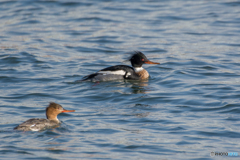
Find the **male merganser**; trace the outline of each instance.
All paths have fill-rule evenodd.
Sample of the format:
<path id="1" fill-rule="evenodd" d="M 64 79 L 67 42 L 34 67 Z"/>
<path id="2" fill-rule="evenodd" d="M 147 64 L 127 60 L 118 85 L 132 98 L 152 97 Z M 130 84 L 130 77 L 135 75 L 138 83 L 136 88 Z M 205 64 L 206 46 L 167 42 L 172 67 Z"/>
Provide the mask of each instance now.
<path id="1" fill-rule="evenodd" d="M 89 80 L 95 82 L 102 81 L 119 80 L 124 79 L 137 80 L 141 80 L 145 79 L 149 77 L 149 73 L 143 68 L 142 67 L 143 64 L 161 64 L 159 63 L 153 62 L 147 59 L 147 58 L 143 53 L 139 51 L 135 51 L 135 52 L 129 60 L 130 60 L 132 67 L 124 65 L 119 65 L 108 67 L 97 72 L 86 76 L 82 78 L 83 79 L 76 82 L 82 81 L 86 81 Z"/>
<path id="2" fill-rule="evenodd" d="M 42 119 L 36 118 L 30 119 L 26 121 L 14 128 L 15 130 L 28 131 L 38 131 L 43 130 L 48 128 L 52 128 L 57 126 L 61 123 L 58 119 L 57 116 L 59 113 L 68 112 L 75 112 L 75 110 L 66 110 L 60 105 L 56 103 L 53 102 L 52 101 L 46 109 L 46 115 L 47 119 Z"/>

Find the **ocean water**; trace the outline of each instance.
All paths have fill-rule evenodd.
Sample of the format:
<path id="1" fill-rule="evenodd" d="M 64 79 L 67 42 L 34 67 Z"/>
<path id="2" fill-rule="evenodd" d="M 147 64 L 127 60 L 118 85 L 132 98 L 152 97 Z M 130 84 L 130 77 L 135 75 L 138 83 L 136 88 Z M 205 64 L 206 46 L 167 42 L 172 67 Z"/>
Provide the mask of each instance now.
<path id="1" fill-rule="evenodd" d="M 163 0 L 159 1 L 149 0 L 128 1 L 124 0 L 105 0 L 101 1 L 93 0 L 72 1 L 62 0 L 25 0 L 21 1 L 1 0 L 0 5 L 0 134 L 0 159 L 42 160 L 97 159 L 129 159 L 133 160 L 158 159 L 166 160 L 175 159 L 209 160 L 214 159 L 236 159 L 240 157 L 210 156 L 211 152 L 219 153 L 234 152 L 240 153 L 240 52 L 240 2 L 236 0 L 203 0 L 199 1 L 171 0 Z M 131 52 L 136 50 L 141 51 L 152 61 L 162 63 L 158 65 L 146 65 L 142 66 L 152 75 L 149 79 L 144 81 L 116 81 L 95 83 L 89 82 L 75 83 L 84 76 L 109 66 L 122 64 L 131 65 L 126 61 Z M 13 131 L 14 127 L 30 118 L 45 118 L 45 108 L 49 102 L 57 102 L 67 109 L 76 109 L 75 113 L 65 113 L 58 116 L 62 123 L 61 127 L 38 132 L 23 132 Z"/>

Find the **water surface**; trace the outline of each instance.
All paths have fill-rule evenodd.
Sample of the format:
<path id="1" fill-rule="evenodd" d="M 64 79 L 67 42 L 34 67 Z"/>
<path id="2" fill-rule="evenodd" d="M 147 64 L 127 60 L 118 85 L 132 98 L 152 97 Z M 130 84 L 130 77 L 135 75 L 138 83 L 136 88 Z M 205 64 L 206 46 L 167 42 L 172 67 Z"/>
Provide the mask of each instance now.
<path id="1" fill-rule="evenodd" d="M 34 1 L 30 0 L 14 1 L 0 1 L 0 82 L 1 86 L 0 99 L 0 127 L 0 159 L 44 159 L 48 160 L 59 159 L 191 159 L 225 159 L 226 157 L 211 157 L 210 152 L 240 152 L 240 120 L 239 116 L 240 94 L 240 8 L 240 2 L 233 0 L 211 1 L 204 0 L 200 1 L 153 1 L 143 0 L 130 2 L 125 0 L 119 1 L 110 0 L 102 1 L 67 1 L 63 0 L 47 1 Z M 126 81 L 104 82 L 97 84 L 89 82 L 74 83 L 84 76 L 109 66 L 122 64 L 131 65 L 126 60 L 129 52 L 135 50 L 141 51 L 151 60 L 162 63 L 158 65 L 143 65 L 149 72 L 151 76 L 148 80 L 140 82 L 136 81 Z M 74 113 L 61 114 L 58 118 L 63 121 L 61 127 L 40 132 L 18 132 L 11 130 L 18 124 L 28 119 L 37 117 L 45 118 L 45 107 L 52 101 L 58 103 L 67 109 L 76 109 Z"/>

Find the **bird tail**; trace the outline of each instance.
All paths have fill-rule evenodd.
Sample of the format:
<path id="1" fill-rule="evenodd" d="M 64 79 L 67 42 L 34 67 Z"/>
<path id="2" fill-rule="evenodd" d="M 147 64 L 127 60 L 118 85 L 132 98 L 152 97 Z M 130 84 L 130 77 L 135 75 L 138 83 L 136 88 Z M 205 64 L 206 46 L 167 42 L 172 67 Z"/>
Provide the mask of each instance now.
<path id="1" fill-rule="evenodd" d="M 98 73 L 93 73 L 95 74 L 92 74 L 85 76 L 80 80 L 75 81 L 77 82 L 81 82 L 88 81 L 95 77 L 97 74 Z"/>

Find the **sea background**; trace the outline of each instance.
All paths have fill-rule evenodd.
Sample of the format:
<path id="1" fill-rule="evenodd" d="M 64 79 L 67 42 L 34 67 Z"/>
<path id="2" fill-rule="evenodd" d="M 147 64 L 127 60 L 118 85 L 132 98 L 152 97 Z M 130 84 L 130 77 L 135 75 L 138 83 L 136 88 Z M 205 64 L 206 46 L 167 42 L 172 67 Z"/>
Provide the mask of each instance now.
<path id="1" fill-rule="evenodd" d="M 151 160 L 190 159 L 194 160 L 235 159 L 240 157 L 209 156 L 211 152 L 240 152 L 240 32 L 240 2 L 236 0 L 156 0 L 85 0 L 79 1 L 57 0 L 24 0 L 20 1 L 0 0 L 0 159 L 43 160 L 65 160 L 74 159 Z M 89 82 L 75 82 L 84 76 L 95 72 L 106 67 L 119 64 L 130 65 L 127 61 L 132 52 L 137 50 L 143 52 L 151 61 L 162 63 L 158 65 L 143 65 L 152 77 L 145 81 L 116 81 L 95 83 Z M 76 109 L 75 113 L 64 113 L 57 116 L 62 122 L 61 127 L 40 132 L 25 132 L 13 131 L 14 127 L 30 118 L 45 118 L 45 109 L 49 102 L 55 102 L 60 104 L 66 109 Z"/>

